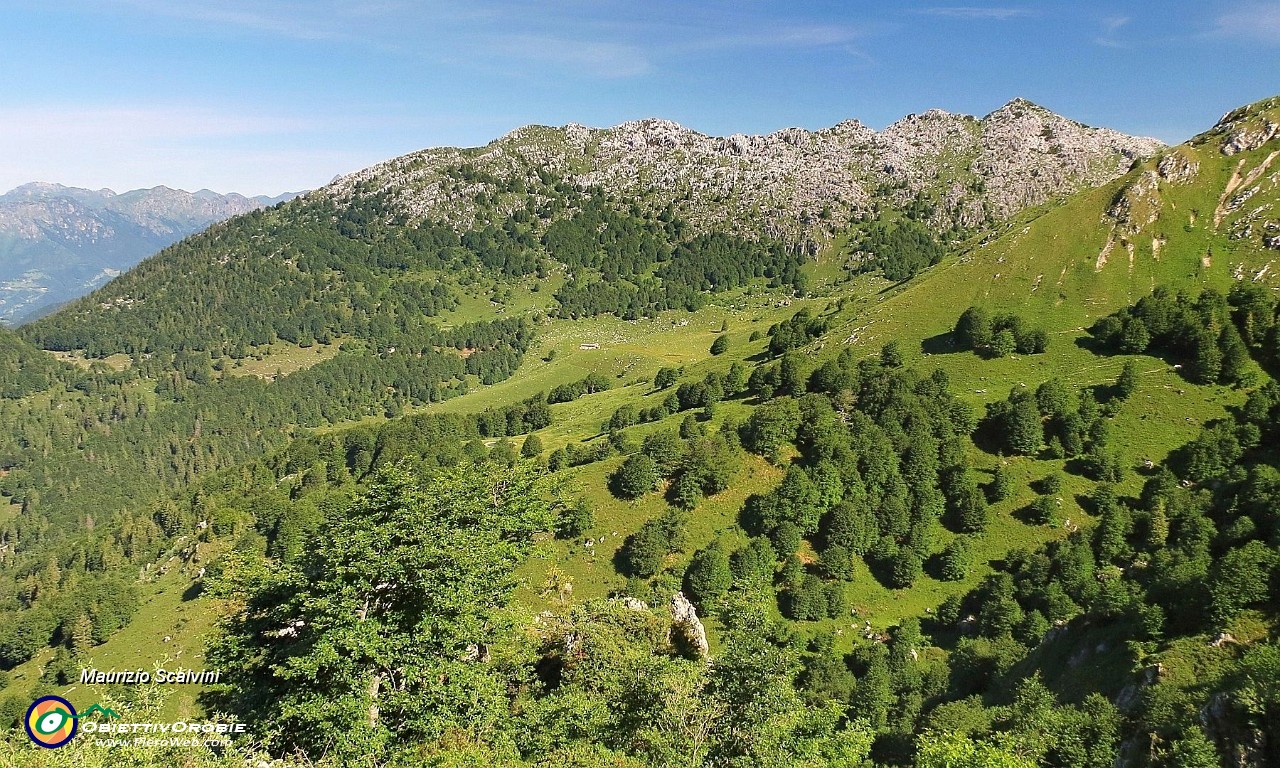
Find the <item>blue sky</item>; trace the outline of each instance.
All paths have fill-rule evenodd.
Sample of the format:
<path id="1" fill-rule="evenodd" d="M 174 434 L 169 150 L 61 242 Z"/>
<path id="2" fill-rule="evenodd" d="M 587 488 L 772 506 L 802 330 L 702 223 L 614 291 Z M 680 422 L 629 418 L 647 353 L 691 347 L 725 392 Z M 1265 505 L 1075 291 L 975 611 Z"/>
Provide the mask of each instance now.
<path id="1" fill-rule="evenodd" d="M 976 2 L 811 2 L 620 0 L 366 0 L 4 0 L 0 13 L 5 42 L 0 48 L 0 192 L 32 179 L 116 190 L 159 185 L 261 194 L 319 186 L 336 175 L 427 146 L 482 144 L 525 123 L 605 125 L 652 115 L 672 119 L 709 134 L 760 133 L 795 125 L 815 129 L 855 117 L 876 128 L 930 107 L 981 115 L 1020 95 L 1074 119 L 1177 142 L 1207 128 L 1231 107 L 1280 93 L 1280 2 Z"/>

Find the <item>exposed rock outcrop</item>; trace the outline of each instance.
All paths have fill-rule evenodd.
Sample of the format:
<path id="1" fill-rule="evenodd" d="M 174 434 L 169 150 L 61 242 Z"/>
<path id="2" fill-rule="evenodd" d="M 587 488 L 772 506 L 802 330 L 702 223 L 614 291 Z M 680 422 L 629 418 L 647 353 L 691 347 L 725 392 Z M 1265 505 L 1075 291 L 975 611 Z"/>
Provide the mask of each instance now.
<path id="1" fill-rule="evenodd" d="M 709 647 L 704 626 L 697 615 L 696 608 L 681 592 L 676 592 L 672 601 L 673 622 L 670 633 L 671 644 L 685 655 L 695 658 L 706 658 L 709 654 Z"/>
<path id="2" fill-rule="evenodd" d="M 1199 712 L 1199 718 L 1208 736 L 1220 746 L 1227 757 L 1228 764 L 1236 768 L 1264 768 L 1269 765 L 1267 738 L 1264 732 L 1248 724 L 1248 720 L 1241 713 L 1230 695 L 1223 691 L 1214 694 Z"/>
<path id="3" fill-rule="evenodd" d="M 479 149 L 435 148 L 403 156 L 336 180 L 324 191 L 344 200 L 356 193 L 386 193 L 395 208 L 412 219 L 431 218 L 448 222 L 460 230 L 471 227 L 481 199 L 507 212 L 525 204 L 525 196 L 505 193 L 504 184 L 536 190 L 541 173 L 583 187 L 597 186 L 655 212 L 670 207 L 697 228 L 728 225 L 747 235 L 766 233 L 804 245 L 821 240 L 872 210 L 880 201 L 902 206 L 922 196 L 933 202 L 933 218 L 940 227 L 983 224 L 1080 188 L 1105 182 L 1128 170 L 1135 159 L 1150 156 L 1162 147 L 1160 142 L 1078 124 L 1024 100 L 1016 100 L 981 119 L 934 110 L 907 117 L 878 132 L 854 120 L 816 131 L 791 127 L 763 136 L 710 137 L 668 120 L 646 119 L 606 128 L 526 126 Z M 464 164 L 475 173 L 457 173 Z"/>

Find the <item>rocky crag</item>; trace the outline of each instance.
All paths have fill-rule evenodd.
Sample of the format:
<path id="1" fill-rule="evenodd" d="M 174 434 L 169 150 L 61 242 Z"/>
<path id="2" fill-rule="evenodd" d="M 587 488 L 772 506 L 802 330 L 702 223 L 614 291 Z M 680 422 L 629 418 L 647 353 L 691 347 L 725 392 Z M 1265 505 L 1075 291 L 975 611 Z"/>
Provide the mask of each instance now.
<path id="1" fill-rule="evenodd" d="M 436 148 L 406 155 L 338 179 L 323 191 L 342 200 L 357 194 L 383 193 L 397 213 L 410 219 L 440 219 L 463 231 L 491 212 L 508 213 L 525 204 L 527 193 L 536 193 L 540 179 L 564 179 L 579 187 L 599 187 L 612 196 L 658 211 L 668 206 L 696 227 L 729 226 L 745 234 L 764 233 L 813 246 L 885 204 L 900 207 L 922 202 L 939 231 L 952 227 L 975 228 L 1005 219 L 1026 207 L 1113 179 L 1164 147 L 1159 141 L 1081 125 L 1019 98 L 980 119 L 936 110 L 906 117 L 878 132 L 854 120 L 815 132 L 793 127 L 763 136 L 710 137 L 666 120 L 647 119 L 600 130 L 573 124 L 558 128 L 538 126 L 523 127 L 479 149 Z"/>

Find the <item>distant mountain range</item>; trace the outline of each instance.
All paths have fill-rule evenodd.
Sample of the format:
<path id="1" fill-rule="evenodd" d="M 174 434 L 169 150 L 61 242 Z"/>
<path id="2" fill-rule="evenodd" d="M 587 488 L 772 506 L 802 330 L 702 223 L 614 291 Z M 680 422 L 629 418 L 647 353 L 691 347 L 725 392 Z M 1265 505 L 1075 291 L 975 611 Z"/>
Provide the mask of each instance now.
<path id="1" fill-rule="evenodd" d="M 161 186 L 117 194 L 110 189 L 92 190 L 38 182 L 21 186 L 0 197 L 0 321 L 18 323 L 43 315 L 65 302 L 85 294 L 168 245 L 224 219 L 293 198 L 296 192 L 273 197 L 219 194 L 206 189 L 193 193 Z"/>

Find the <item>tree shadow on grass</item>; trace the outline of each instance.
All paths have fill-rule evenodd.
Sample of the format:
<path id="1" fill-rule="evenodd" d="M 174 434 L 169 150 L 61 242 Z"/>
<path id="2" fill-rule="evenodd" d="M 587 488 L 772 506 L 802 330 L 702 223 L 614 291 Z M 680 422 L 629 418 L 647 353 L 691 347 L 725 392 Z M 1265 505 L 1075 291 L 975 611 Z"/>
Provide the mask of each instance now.
<path id="1" fill-rule="evenodd" d="M 925 354 L 934 355 L 957 353 L 967 351 L 962 349 L 956 341 L 952 332 L 948 331 L 923 339 L 921 343 L 921 349 Z"/>
<path id="2" fill-rule="evenodd" d="M 924 573 L 935 580 L 942 581 L 946 581 L 942 574 L 942 554 L 933 554 L 925 562 L 923 568 Z"/>
<path id="3" fill-rule="evenodd" d="M 1088 334 L 1075 337 L 1073 342 L 1076 346 L 1096 356 L 1104 357 L 1113 356 L 1114 352 L 1093 335 Z"/>

